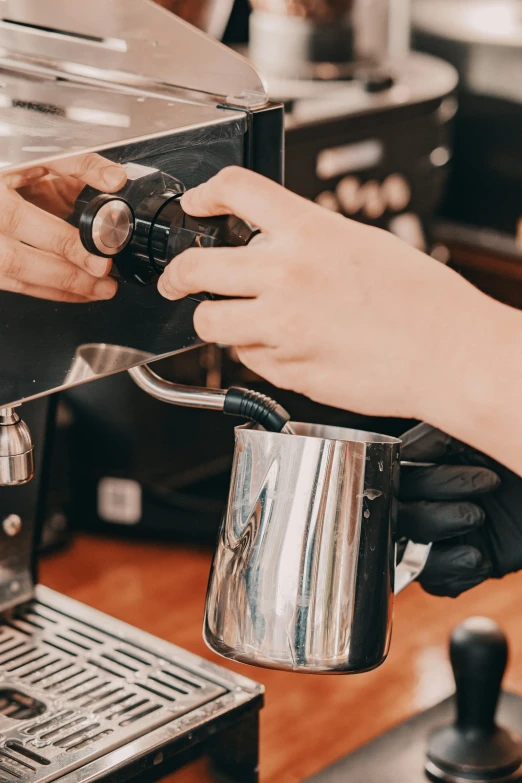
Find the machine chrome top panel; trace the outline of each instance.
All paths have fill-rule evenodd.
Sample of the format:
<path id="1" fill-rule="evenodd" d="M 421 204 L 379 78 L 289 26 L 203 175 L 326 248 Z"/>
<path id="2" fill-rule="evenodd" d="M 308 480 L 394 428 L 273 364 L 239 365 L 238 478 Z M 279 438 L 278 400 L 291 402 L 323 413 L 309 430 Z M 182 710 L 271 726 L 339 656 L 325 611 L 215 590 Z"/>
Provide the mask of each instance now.
<path id="1" fill-rule="evenodd" d="M 229 123 L 234 114 L 239 121 L 244 114 L 220 109 L 213 105 L 198 104 L 174 99 L 169 100 L 117 90 L 74 83 L 43 76 L 29 76 L 20 72 L 4 71 L 0 76 L 0 171 L 5 172 L 81 153 L 111 148 L 139 140 L 158 138 L 181 130 L 185 132 L 212 125 Z"/>
<path id="2" fill-rule="evenodd" d="M 43 63 L 74 75 L 130 84 L 137 87 L 147 82 L 186 89 L 221 97 L 254 94 L 260 102 L 266 101 L 266 92 L 261 78 L 251 64 L 228 48 L 149 0 L 25 0 L 0 0 L 0 47 L 4 48 L 2 56 L 29 59 L 35 64 Z"/>
<path id="3" fill-rule="evenodd" d="M 153 138 L 182 128 L 186 130 L 231 119 L 216 106 L 226 103 L 243 108 L 257 107 L 267 102 L 262 80 L 247 60 L 149 0 L 12 0 L 0 0 L 0 171 L 44 163 L 54 158 L 112 147 L 138 139 Z"/>

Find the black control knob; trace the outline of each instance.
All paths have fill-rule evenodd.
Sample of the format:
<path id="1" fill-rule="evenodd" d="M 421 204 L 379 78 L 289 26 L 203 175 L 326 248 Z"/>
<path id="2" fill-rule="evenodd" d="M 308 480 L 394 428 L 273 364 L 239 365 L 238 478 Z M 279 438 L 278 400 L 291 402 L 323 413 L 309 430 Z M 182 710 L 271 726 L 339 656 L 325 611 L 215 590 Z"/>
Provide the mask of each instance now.
<path id="1" fill-rule="evenodd" d="M 454 725 L 437 729 L 429 738 L 427 754 L 426 773 L 430 780 L 451 783 L 461 783 L 465 781 L 500 783 L 522 780 L 522 745 L 520 739 L 495 724 L 495 716 L 502 682 L 508 659 L 508 646 L 506 638 L 496 623 L 486 618 L 470 618 L 455 629 L 450 644 L 450 657 L 456 684 L 456 719 Z"/>
<path id="2" fill-rule="evenodd" d="M 232 215 L 204 218 L 192 217 L 183 211 L 179 197 L 175 197 L 165 201 L 153 220 L 149 236 L 149 254 L 151 262 L 158 273 L 162 272 L 167 264 L 176 256 L 191 247 L 213 247 L 226 246 L 237 247 L 246 245 L 260 232 L 241 219 Z"/>
<path id="3" fill-rule="evenodd" d="M 159 170 L 132 163 L 126 164 L 127 182 L 119 192 L 113 195 L 102 193 L 88 186 L 79 195 L 70 221 L 79 228 L 82 243 L 91 253 L 107 257 L 114 257 L 115 267 L 125 280 L 146 284 L 155 282 L 166 266 L 174 257 L 191 247 L 237 246 L 246 245 L 259 232 L 243 220 L 231 215 L 206 218 L 197 218 L 187 215 L 182 209 L 180 198 L 185 189 L 181 182 Z"/>

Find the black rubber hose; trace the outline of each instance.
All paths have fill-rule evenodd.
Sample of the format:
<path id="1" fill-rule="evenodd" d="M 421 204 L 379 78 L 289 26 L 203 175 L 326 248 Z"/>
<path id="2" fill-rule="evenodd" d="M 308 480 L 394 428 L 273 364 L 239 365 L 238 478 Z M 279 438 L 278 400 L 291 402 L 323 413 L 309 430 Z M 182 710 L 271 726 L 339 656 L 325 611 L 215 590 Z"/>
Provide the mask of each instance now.
<path id="1" fill-rule="evenodd" d="M 267 431 L 280 432 L 290 420 L 290 416 L 284 408 L 269 397 L 258 392 L 235 387 L 231 387 L 227 392 L 223 409 L 226 414 L 242 417 L 257 423 Z"/>

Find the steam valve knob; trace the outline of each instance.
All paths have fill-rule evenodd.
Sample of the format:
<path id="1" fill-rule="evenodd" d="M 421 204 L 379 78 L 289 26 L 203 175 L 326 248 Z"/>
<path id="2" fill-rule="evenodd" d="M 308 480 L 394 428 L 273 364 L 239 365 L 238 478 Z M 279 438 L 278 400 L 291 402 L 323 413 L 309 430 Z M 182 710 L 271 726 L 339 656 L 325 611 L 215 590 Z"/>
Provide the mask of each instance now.
<path id="1" fill-rule="evenodd" d="M 234 215 L 200 218 L 188 215 L 182 208 L 179 197 L 174 197 L 169 200 L 156 215 L 152 222 L 149 238 L 150 261 L 160 275 L 170 260 L 191 247 L 217 247 L 221 246 L 238 247 L 247 245 L 260 232 L 246 222 Z"/>
<path id="2" fill-rule="evenodd" d="M 496 724 L 495 717 L 502 682 L 508 659 L 508 645 L 505 636 L 496 623 L 486 618 L 476 617 L 466 621 L 456 628 L 452 635 L 450 646 L 450 657 L 456 685 L 456 718 L 453 725 L 437 729 L 429 738 L 427 754 L 426 773 L 429 780 L 450 783 L 464 783 L 469 780 L 478 783 L 509 783 L 522 780 L 522 745 L 521 740 Z"/>

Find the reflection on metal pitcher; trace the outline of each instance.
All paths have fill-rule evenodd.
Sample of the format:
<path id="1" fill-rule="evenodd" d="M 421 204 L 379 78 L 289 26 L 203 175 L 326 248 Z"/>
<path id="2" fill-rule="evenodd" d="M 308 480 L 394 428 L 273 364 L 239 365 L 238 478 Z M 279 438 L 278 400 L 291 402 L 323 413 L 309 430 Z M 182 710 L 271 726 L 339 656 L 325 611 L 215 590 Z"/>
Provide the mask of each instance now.
<path id="1" fill-rule="evenodd" d="M 250 426 L 236 428 L 236 447 L 228 506 L 220 534 L 208 591 L 204 635 L 209 646 L 221 655 L 250 664 L 293 671 L 347 673 L 368 670 L 381 664 L 387 655 L 391 630 L 395 552 L 394 539 L 395 493 L 400 463 L 400 441 L 390 437 L 335 427 L 292 423 L 296 436 L 268 433 Z M 398 567 L 402 589 L 422 571 L 429 548 L 409 545 L 405 564 Z"/>

